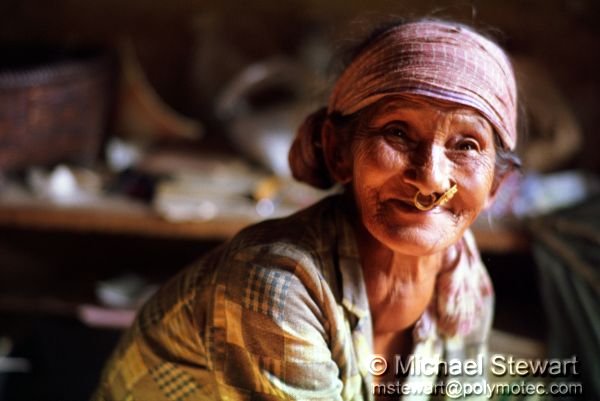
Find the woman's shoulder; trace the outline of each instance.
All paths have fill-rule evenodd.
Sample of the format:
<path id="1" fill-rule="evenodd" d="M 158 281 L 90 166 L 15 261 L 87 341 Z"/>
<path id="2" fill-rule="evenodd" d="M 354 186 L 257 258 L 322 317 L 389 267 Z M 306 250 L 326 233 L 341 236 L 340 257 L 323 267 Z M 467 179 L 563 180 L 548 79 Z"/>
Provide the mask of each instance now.
<path id="1" fill-rule="evenodd" d="M 266 220 L 247 227 L 233 237 L 227 247 L 230 252 L 238 253 L 246 251 L 258 250 L 262 254 L 268 253 L 298 255 L 314 255 L 327 250 L 334 244 L 336 230 L 335 223 L 335 215 L 339 200 L 337 194 L 325 198 L 314 204 L 291 215 L 281 218 Z"/>
<path id="2" fill-rule="evenodd" d="M 337 240 L 336 217 L 338 201 L 337 196 L 330 196 L 287 217 L 263 221 L 243 229 L 224 246 L 221 259 L 218 264 L 216 281 L 228 283 L 226 287 L 237 286 L 236 281 L 244 282 L 253 277 L 276 277 L 280 280 L 291 280 L 322 295 L 322 291 L 326 291 L 324 287 L 337 288 L 337 278 L 335 263 Z"/>

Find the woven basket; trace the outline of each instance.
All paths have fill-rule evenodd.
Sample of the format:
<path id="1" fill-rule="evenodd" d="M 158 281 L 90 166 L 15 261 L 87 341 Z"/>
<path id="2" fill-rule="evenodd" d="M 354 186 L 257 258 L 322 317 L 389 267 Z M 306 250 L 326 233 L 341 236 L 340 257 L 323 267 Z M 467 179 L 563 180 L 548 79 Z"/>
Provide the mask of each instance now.
<path id="1" fill-rule="evenodd" d="M 23 56 L 37 49 L 10 55 L 9 64 L 0 65 L 0 170 L 11 170 L 20 169 L 33 165 L 47 165 L 61 161 L 73 162 L 79 164 L 91 164 L 97 158 L 101 141 L 106 127 L 110 84 L 110 70 L 107 58 L 97 52 L 82 52 L 50 57 L 48 51 L 37 51 L 45 60 L 22 60 Z"/>

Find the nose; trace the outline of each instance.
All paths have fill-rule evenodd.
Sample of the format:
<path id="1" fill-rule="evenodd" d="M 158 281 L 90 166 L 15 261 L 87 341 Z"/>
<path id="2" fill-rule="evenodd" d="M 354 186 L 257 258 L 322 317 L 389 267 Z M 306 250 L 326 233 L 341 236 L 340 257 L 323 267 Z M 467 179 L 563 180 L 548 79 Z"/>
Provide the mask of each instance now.
<path id="1" fill-rule="evenodd" d="M 433 194 L 438 196 L 444 193 L 454 184 L 451 175 L 451 166 L 450 162 L 446 156 L 444 148 L 435 144 L 423 144 L 414 150 L 410 158 L 411 164 L 404 172 L 404 181 L 413 186 L 422 194 L 426 196 Z"/>

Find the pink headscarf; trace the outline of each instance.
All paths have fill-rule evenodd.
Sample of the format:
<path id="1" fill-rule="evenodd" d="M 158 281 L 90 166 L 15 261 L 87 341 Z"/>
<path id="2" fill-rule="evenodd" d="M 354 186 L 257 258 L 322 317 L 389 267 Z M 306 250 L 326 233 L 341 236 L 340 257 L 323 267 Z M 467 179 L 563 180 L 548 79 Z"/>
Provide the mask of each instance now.
<path id="1" fill-rule="evenodd" d="M 338 111 L 343 115 L 349 115 L 375 102 L 383 97 L 396 94 L 418 94 L 471 107 L 479 111 L 496 129 L 506 149 L 514 149 L 516 142 L 516 86 L 511 64 L 504 52 L 491 41 L 461 25 L 437 21 L 423 21 L 401 25 L 386 32 L 355 58 L 338 80 L 329 101 L 328 112 Z"/>

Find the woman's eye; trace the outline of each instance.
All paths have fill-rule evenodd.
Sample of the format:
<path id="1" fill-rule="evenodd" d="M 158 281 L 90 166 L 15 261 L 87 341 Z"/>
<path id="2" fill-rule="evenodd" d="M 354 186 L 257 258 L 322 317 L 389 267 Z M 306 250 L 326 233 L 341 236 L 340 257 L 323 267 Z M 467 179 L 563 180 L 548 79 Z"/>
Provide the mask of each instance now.
<path id="1" fill-rule="evenodd" d="M 403 127 L 396 125 L 392 125 L 394 126 L 389 126 L 385 127 L 383 131 L 386 136 L 392 137 L 396 139 L 406 139 L 407 137 L 406 129 Z"/>
<path id="2" fill-rule="evenodd" d="M 479 144 L 474 140 L 462 140 L 464 141 L 460 141 L 457 145 L 457 149 L 463 151 L 477 151 L 481 148 L 479 148 Z"/>
<path id="3" fill-rule="evenodd" d="M 406 134 L 403 129 L 397 128 L 393 128 L 388 130 L 388 134 L 391 135 L 395 136 L 399 138 L 402 138 L 406 136 Z"/>

